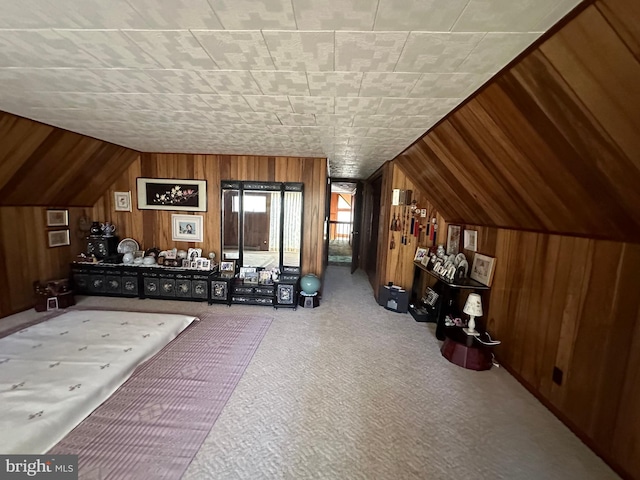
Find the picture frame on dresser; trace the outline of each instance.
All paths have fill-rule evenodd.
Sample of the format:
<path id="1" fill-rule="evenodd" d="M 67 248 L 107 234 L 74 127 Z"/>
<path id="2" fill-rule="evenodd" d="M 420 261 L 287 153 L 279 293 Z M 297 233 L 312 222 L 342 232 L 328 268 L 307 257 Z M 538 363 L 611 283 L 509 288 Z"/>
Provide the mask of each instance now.
<path id="1" fill-rule="evenodd" d="M 495 258 L 485 255 L 479 253 L 475 253 L 473 262 L 470 274 L 470 278 L 477 281 L 482 284 L 487 286 L 491 286 L 495 269 Z"/>
<path id="2" fill-rule="evenodd" d="M 181 211 L 203 212 L 207 211 L 207 184 L 206 180 L 173 179 L 151 178 L 137 178 L 137 189 L 138 209 L 168 210 Z"/>

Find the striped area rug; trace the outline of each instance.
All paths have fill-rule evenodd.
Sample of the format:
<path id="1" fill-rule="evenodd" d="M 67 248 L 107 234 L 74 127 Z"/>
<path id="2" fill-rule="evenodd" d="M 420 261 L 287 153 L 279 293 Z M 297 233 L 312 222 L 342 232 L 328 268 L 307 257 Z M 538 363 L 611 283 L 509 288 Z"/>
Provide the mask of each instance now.
<path id="1" fill-rule="evenodd" d="M 79 454 L 79 479 L 180 479 L 208 434 L 240 379 L 271 323 L 271 318 L 267 316 L 205 314 L 156 355 L 138 368 L 129 379 L 107 400 L 51 450 L 50 454 Z"/>

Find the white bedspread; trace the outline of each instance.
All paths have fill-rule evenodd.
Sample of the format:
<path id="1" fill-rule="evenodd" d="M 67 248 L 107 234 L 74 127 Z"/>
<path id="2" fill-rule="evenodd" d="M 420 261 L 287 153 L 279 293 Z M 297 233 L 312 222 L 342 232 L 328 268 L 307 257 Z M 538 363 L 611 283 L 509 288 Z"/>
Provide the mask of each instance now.
<path id="1" fill-rule="evenodd" d="M 161 314 L 88 310 L 70 312 L 0 339 L 0 454 L 44 454 L 115 391 L 131 374 L 139 364 L 152 356 L 173 339 L 196 318 L 192 316 Z"/>

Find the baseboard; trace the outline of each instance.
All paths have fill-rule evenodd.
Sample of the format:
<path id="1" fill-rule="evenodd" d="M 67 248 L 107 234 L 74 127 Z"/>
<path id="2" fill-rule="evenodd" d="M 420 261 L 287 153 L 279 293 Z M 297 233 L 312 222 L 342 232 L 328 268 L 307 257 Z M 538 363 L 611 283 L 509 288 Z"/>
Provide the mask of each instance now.
<path id="1" fill-rule="evenodd" d="M 512 368 L 508 364 L 504 363 L 497 357 L 496 358 L 502 368 L 503 367 L 555 416 L 566 426 L 590 449 L 598 456 L 616 473 L 625 480 L 635 480 L 633 476 L 607 454 L 583 431 L 574 423 L 559 409 L 555 406 L 537 390 L 532 386 Z"/>

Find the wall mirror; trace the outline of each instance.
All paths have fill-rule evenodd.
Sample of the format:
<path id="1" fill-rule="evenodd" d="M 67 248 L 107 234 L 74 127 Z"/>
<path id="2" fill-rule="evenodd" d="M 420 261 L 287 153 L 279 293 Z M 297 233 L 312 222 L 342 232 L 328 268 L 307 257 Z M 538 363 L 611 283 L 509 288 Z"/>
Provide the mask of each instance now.
<path id="1" fill-rule="evenodd" d="M 222 260 L 235 260 L 237 267 L 255 267 L 269 269 L 278 268 L 282 271 L 298 272 L 301 267 L 303 211 L 303 183 L 257 182 L 244 182 L 224 181 L 222 185 Z"/>

